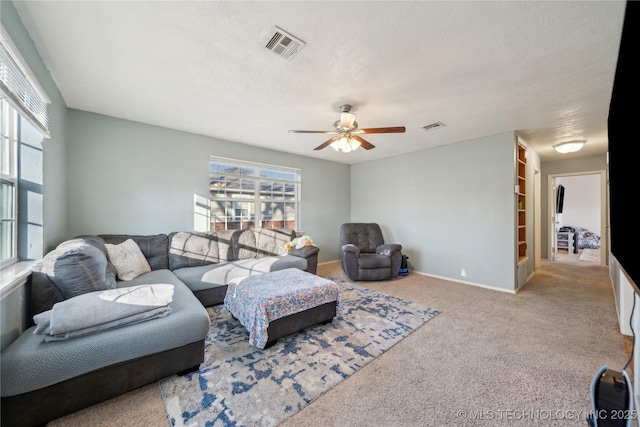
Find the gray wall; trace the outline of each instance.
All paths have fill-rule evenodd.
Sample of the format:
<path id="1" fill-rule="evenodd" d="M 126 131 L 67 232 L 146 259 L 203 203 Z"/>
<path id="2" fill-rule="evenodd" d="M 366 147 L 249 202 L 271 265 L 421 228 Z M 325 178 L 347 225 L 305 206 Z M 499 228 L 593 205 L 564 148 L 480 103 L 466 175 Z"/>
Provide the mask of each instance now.
<path id="1" fill-rule="evenodd" d="M 549 162 L 543 162 L 541 165 L 541 208 L 542 215 L 541 224 L 541 257 L 544 259 L 549 259 L 549 255 L 548 251 L 550 227 L 549 220 L 549 202 L 548 185 L 549 175 L 564 174 L 602 170 L 608 170 L 606 158 L 606 154 L 600 154 L 599 155 L 579 157 L 572 159 Z M 604 253 L 609 253 L 608 242 L 607 238 L 607 246 Z M 606 218 L 604 223 L 609 224 L 608 218 Z"/>
<path id="2" fill-rule="evenodd" d="M 515 136 L 512 131 L 502 134 L 471 140 L 391 158 L 354 165 L 351 174 L 351 218 L 353 222 L 378 222 L 382 227 L 386 242 L 401 244 L 412 268 L 419 272 L 492 287 L 515 290 L 515 174 L 514 170 Z"/>
<path id="3" fill-rule="evenodd" d="M 208 156 L 213 155 L 302 169 L 302 214 L 301 229 L 310 236 L 320 249 L 319 262 L 339 259 L 339 226 L 350 219 L 350 188 L 343 183 L 350 181 L 350 166 L 236 143 L 76 110 L 69 110 L 69 237 L 82 234 L 121 233 L 134 234 L 151 234 L 194 229 L 193 216 L 193 194 L 205 197 L 209 194 Z"/>
<path id="4" fill-rule="evenodd" d="M 42 194 L 37 195 L 39 229 L 30 234 L 31 241 L 25 251 L 29 256 L 38 257 L 54 247 L 59 241 L 63 240 L 67 232 L 68 219 L 67 190 L 67 110 L 66 105 L 57 87 L 43 63 L 34 45 L 15 10 L 13 4 L 8 1 L 0 1 L 0 21 L 14 43 L 52 102 L 49 107 L 50 131 L 52 137 L 44 142 L 42 151 L 39 155 L 42 160 L 42 171 L 37 180 L 46 183 L 39 190 Z M 22 332 L 24 325 L 23 306 L 27 298 L 25 287 L 21 286 L 5 296 L 0 301 L 1 346 L 3 348 Z M 30 172 L 37 175 L 38 171 L 33 167 Z"/>
<path id="5" fill-rule="evenodd" d="M 301 227 L 320 248 L 320 262 L 339 259 L 338 234 L 341 223 L 351 221 L 374 221 L 380 223 L 388 241 L 402 243 L 413 267 L 418 272 L 509 290 L 515 288 L 514 133 L 510 132 L 378 161 L 351 166 L 259 148 L 66 108 L 64 101 L 10 2 L 2 1 L 0 5 L 2 23 L 51 99 L 50 114 L 51 139 L 44 142 L 43 165 L 44 198 L 43 227 L 43 249 L 48 251 L 61 241 L 79 234 L 104 233 L 162 233 L 193 228 L 193 194 L 206 196 L 208 192 L 208 164 L 209 154 L 303 169 Z M 1 311 L 9 314 L 7 304 L 24 300 L 24 287 L 3 301 Z M 3 317 L 2 335 L 20 321 L 9 322 Z"/>

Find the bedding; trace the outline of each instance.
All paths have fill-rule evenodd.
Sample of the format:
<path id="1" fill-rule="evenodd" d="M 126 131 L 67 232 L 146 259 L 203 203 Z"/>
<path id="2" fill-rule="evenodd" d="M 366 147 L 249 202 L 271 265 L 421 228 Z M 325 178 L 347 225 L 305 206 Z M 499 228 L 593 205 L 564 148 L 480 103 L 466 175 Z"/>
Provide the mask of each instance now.
<path id="1" fill-rule="evenodd" d="M 596 249 L 600 248 L 600 236 L 594 233 L 587 229 L 578 227 L 575 230 L 576 245 L 578 249 L 583 249 L 587 248 Z"/>

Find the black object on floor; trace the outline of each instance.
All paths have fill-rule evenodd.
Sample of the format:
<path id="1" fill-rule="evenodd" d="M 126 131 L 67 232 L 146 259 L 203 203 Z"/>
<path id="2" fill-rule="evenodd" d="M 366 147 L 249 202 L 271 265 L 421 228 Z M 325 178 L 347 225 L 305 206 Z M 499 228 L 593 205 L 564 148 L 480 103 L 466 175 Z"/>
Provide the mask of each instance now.
<path id="1" fill-rule="evenodd" d="M 399 275 L 406 276 L 404 275 L 408 275 L 408 264 L 407 259 L 408 261 L 408 256 L 404 255 L 402 255 L 401 265 L 399 271 Z"/>
<path id="2" fill-rule="evenodd" d="M 595 427 L 631 427 L 634 416 L 631 383 L 628 376 L 624 370 L 620 371 L 615 371 L 604 365 L 596 375 L 592 383 L 591 390 L 593 409 L 587 420 L 590 426 Z"/>

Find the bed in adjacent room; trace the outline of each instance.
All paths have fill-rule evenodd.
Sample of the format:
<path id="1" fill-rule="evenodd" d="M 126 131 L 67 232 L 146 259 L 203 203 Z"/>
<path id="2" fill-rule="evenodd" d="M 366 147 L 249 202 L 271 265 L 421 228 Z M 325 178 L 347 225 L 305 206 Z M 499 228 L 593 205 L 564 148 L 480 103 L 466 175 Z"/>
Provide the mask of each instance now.
<path id="1" fill-rule="evenodd" d="M 587 229 L 578 227 L 575 229 L 576 243 L 577 249 L 583 249 L 587 248 L 592 249 L 596 249 L 600 248 L 600 236 Z"/>

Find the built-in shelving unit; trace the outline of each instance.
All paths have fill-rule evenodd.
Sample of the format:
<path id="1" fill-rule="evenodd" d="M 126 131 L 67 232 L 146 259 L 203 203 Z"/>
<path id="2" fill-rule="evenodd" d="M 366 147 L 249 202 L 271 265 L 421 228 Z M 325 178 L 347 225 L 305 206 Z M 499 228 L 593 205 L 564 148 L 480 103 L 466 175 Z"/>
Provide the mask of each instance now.
<path id="1" fill-rule="evenodd" d="M 526 147 L 517 142 L 516 176 L 517 174 L 517 245 L 518 263 L 519 263 L 525 260 L 527 256 L 526 231 Z"/>

